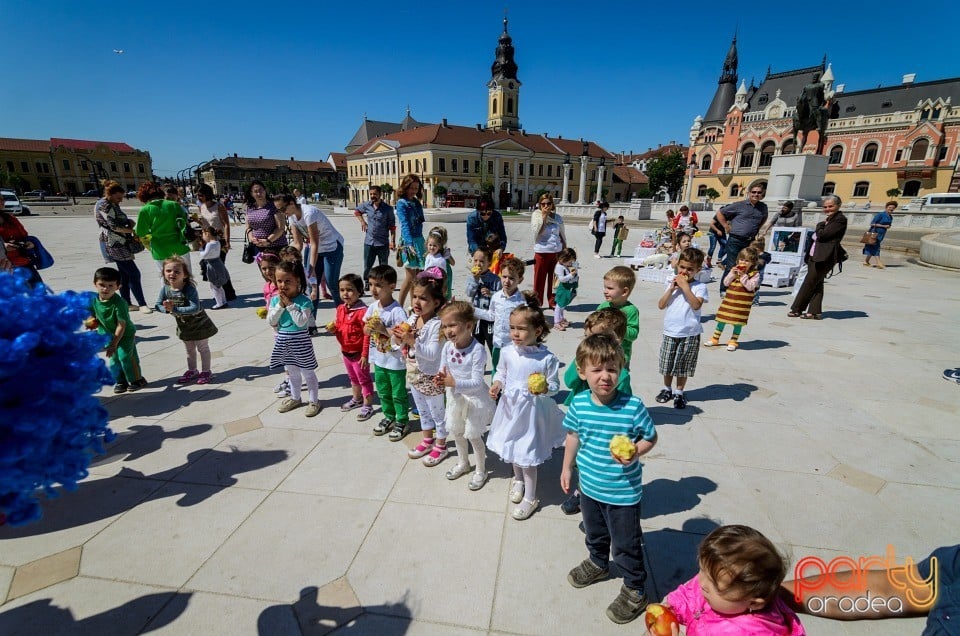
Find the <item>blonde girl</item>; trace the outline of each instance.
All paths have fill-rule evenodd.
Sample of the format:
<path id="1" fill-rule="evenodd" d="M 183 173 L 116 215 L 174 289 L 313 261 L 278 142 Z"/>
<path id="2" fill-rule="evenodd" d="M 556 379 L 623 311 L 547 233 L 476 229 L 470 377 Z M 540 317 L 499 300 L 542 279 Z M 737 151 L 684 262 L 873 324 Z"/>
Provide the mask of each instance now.
<path id="1" fill-rule="evenodd" d="M 474 327 L 475 319 L 472 305 L 466 301 L 453 301 L 441 310 L 442 329 L 446 340 L 441 356 L 441 367 L 437 382 L 446 390 L 447 398 L 446 417 L 447 427 L 454 439 L 458 455 L 458 463 L 446 473 L 446 479 L 455 480 L 471 471 L 468 452 L 468 441 L 473 448 L 476 468 L 467 486 L 472 492 L 481 489 L 488 479 L 486 467 L 486 449 L 481 435 L 489 428 L 496 407 L 484 378 L 487 353 L 483 345 L 474 338 Z"/>
<path id="2" fill-rule="evenodd" d="M 163 260 L 161 270 L 164 283 L 161 288 L 157 302 L 157 307 L 161 312 L 173 315 L 177 324 L 177 334 L 184 343 L 186 349 L 188 370 L 177 380 L 177 384 L 207 384 L 212 381 L 211 356 L 208 339 L 217 333 L 217 328 L 201 306 L 197 290 L 184 260 L 178 256 L 172 256 Z M 197 371 L 197 353 L 199 351 L 201 370 Z"/>
<path id="3" fill-rule="evenodd" d="M 755 249 L 747 247 L 741 250 L 737 258 L 737 265 L 723 278 L 723 283 L 726 287 L 726 293 L 716 313 L 717 324 L 712 338 L 703 345 L 707 347 L 719 346 L 722 333 L 727 324 L 733 325 L 733 331 L 727 346 L 727 351 L 735 351 L 738 347 L 738 342 L 742 329 L 747 323 L 756 290 L 760 281 L 760 274 L 758 270 L 759 255 Z"/>
<path id="4" fill-rule="evenodd" d="M 525 304 L 516 307 L 509 316 L 511 343 L 501 350 L 499 362 L 490 391 L 491 398 L 500 398 L 487 441 L 489 448 L 507 462 L 513 464 L 514 476 L 509 493 L 510 500 L 518 505 L 511 515 L 517 520 L 524 520 L 530 517 L 540 504 L 536 497 L 537 479 L 537 467 L 549 459 L 553 449 L 564 445 L 565 433 L 562 424 L 563 415 L 551 397 L 559 391 L 559 360 L 542 344 L 550 330 L 535 294 L 524 292 Z"/>
<path id="5" fill-rule="evenodd" d="M 317 415 L 321 409 L 318 399 L 318 381 L 315 370 L 318 366 L 307 326 L 313 313 L 313 303 L 303 292 L 305 285 L 305 277 L 302 266 L 298 263 L 282 262 L 276 266 L 277 295 L 271 299 L 266 320 L 277 332 L 270 360 L 270 369 L 283 367 L 289 378 L 290 397 L 283 400 L 277 411 L 285 413 L 305 405 L 301 400 L 301 385 L 305 381 L 308 388 L 308 402 L 305 414 L 309 418 Z"/>
<path id="6" fill-rule="evenodd" d="M 413 350 L 415 365 L 408 364 L 407 381 L 417 409 L 420 415 L 420 423 L 423 437 L 416 447 L 407 452 L 410 459 L 421 459 L 426 467 L 435 467 L 448 456 L 443 393 L 443 388 L 437 384 L 436 379 L 440 369 L 442 344 L 440 336 L 440 320 L 436 313 L 445 302 L 444 295 L 445 284 L 443 272 L 432 266 L 420 273 L 414 283 L 412 291 L 412 315 L 407 321 L 393 328 L 392 333 L 396 344 Z"/>
<path id="7" fill-rule="evenodd" d="M 448 236 L 447 230 L 442 226 L 432 227 L 427 237 L 426 246 L 427 251 L 424 262 L 424 270 L 435 267 L 444 272 L 446 287 L 444 291 L 446 300 L 451 299 L 452 291 L 451 283 L 452 279 L 452 266 L 455 265 L 455 260 L 447 246 Z"/>
<path id="8" fill-rule="evenodd" d="M 205 263 L 206 276 L 215 301 L 214 310 L 220 310 L 228 307 L 225 287 L 230 281 L 230 276 L 221 258 L 221 250 L 220 233 L 212 226 L 208 225 L 203 228 L 201 236 L 203 246 L 200 252 L 200 260 Z"/>

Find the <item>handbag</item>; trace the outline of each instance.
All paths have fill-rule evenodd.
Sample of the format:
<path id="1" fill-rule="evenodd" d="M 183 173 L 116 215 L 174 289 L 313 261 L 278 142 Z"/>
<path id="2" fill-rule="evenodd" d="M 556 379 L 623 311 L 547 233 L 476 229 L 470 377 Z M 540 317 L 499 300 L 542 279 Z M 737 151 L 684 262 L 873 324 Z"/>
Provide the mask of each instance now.
<path id="1" fill-rule="evenodd" d="M 38 270 L 49 268 L 54 264 L 54 259 L 50 253 L 46 250 L 38 238 L 29 234 L 19 248 L 26 257 L 30 259 L 32 265 Z M 26 243 L 32 243 L 34 247 L 30 248 L 26 247 Z"/>
<path id="2" fill-rule="evenodd" d="M 869 230 L 865 231 L 860 239 L 860 243 L 867 245 L 876 245 L 878 238 L 878 233 Z"/>
<path id="3" fill-rule="evenodd" d="M 131 254 L 136 254 L 145 250 L 145 246 L 139 236 L 133 235 L 128 235 L 125 241 L 125 246 Z"/>
<path id="4" fill-rule="evenodd" d="M 242 254 L 241 259 L 243 263 L 250 264 L 254 262 L 257 251 L 255 246 L 251 243 L 245 238 L 244 248 Z"/>

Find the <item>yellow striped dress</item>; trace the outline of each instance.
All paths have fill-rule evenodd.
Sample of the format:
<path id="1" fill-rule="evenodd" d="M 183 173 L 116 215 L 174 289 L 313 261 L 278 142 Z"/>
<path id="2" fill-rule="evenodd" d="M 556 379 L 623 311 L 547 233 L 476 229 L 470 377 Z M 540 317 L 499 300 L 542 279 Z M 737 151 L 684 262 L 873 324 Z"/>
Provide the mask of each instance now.
<path id="1" fill-rule="evenodd" d="M 725 295 L 716 313 L 716 321 L 732 325 L 746 325 L 752 305 L 755 293 L 746 289 L 741 282 L 740 277 L 734 277 L 732 283 L 727 287 Z M 748 280 L 757 275 L 757 271 L 752 271 L 747 276 Z"/>

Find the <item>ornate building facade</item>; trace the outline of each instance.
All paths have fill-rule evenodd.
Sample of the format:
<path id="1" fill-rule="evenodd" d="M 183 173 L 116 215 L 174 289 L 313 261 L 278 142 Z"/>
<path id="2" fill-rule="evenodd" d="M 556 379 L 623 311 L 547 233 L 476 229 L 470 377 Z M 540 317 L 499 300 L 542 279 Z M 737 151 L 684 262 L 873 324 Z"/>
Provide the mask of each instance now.
<path id="1" fill-rule="evenodd" d="M 735 38 L 726 56 L 716 93 L 705 115 L 696 117 L 690 132 L 688 196 L 694 199 L 706 197 L 710 189 L 717 191 L 721 203 L 743 198 L 745 190 L 754 184 L 766 182 L 773 156 L 815 150 L 818 134 L 811 132 L 803 149 L 798 149 L 792 131 L 792 120 L 798 96 L 817 74 L 825 86 L 831 114 L 824 153 L 830 158 L 823 194 L 835 193 L 851 206 L 878 204 L 890 198 L 903 202 L 931 192 L 944 192 L 958 188 L 957 169 L 960 158 L 960 78 L 921 82 L 907 74 L 899 85 L 846 93 L 844 84 L 838 83 L 825 59 L 816 66 L 779 73 L 768 72 L 759 87 L 738 80 L 736 42 Z M 887 193 L 898 189 L 898 197 Z"/>
<path id="2" fill-rule="evenodd" d="M 612 172 L 614 156 L 594 142 L 530 133 L 520 127 L 519 109 L 520 89 L 512 41 L 504 19 L 487 88 L 487 125 L 471 127 L 448 124 L 445 118 L 440 124 L 421 124 L 410 119 L 400 124 L 376 123 L 401 128 L 370 138 L 372 127 L 362 127 L 347 146 L 347 173 L 351 202 L 366 200 L 371 185 L 388 185 L 396 190 L 402 177 L 409 173 L 419 174 L 425 189 L 425 203 L 429 206 L 447 205 L 472 207 L 484 189 L 492 187 L 495 202 L 500 208 L 530 206 L 539 192 L 551 192 L 560 201 L 587 203 L 609 195 L 613 181 Z M 365 135 L 368 140 L 356 147 Z"/>

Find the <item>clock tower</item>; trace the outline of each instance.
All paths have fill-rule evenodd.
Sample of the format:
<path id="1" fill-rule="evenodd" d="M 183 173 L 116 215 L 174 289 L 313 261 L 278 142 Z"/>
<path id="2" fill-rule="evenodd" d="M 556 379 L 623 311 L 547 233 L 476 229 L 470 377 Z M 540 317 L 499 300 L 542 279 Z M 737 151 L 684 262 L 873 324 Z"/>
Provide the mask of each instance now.
<path id="1" fill-rule="evenodd" d="M 503 31 L 499 38 L 495 54 L 495 60 L 491 67 L 492 75 L 491 79 L 488 83 L 488 108 L 487 129 L 496 131 L 503 130 L 520 130 L 519 114 L 519 91 L 521 83 L 517 78 L 518 67 L 514 59 L 514 49 L 511 38 L 508 33 L 507 26 L 508 21 L 504 17 L 503 24 Z"/>

